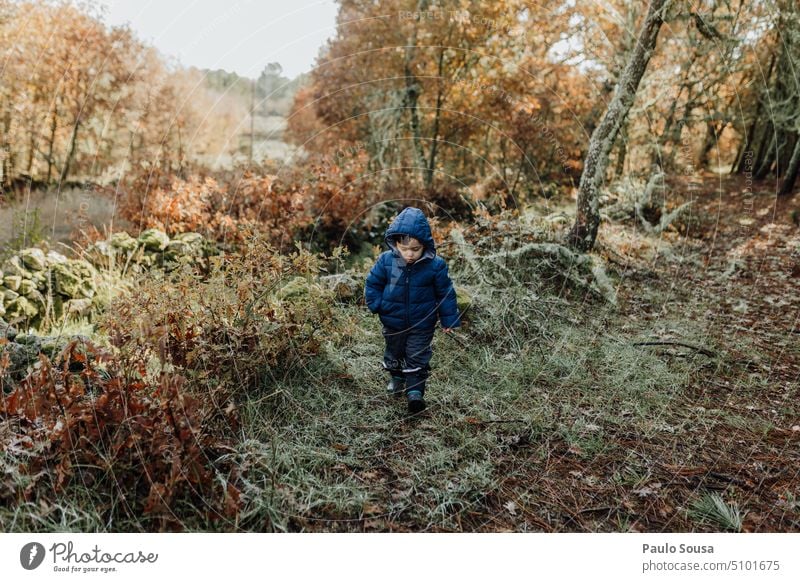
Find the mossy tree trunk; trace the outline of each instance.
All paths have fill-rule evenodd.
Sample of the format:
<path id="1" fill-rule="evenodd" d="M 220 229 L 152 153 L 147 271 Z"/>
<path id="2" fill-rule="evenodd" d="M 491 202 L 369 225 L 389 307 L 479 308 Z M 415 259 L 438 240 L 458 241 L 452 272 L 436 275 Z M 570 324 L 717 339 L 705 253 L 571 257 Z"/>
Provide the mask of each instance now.
<path id="1" fill-rule="evenodd" d="M 737 172 L 752 172 L 753 179 L 760 180 L 772 175 L 781 182 L 780 195 L 787 195 L 791 193 L 800 171 L 800 150 L 797 145 L 800 140 L 800 83 L 797 77 L 797 64 L 800 60 L 800 13 L 796 0 L 775 0 L 775 19 L 771 24 L 776 35 L 767 75 L 764 79 L 764 89 L 754 100 L 755 113 L 741 153 L 737 168 Z"/>
<path id="2" fill-rule="evenodd" d="M 574 225 L 568 236 L 569 245 L 582 251 L 592 250 L 596 239 L 600 221 L 599 208 L 599 190 L 604 180 L 610 152 L 622 125 L 634 101 L 640 83 L 656 45 L 657 38 L 671 0 L 651 0 L 648 10 L 634 49 L 603 119 L 597 128 L 593 131 L 585 161 L 579 187 L 576 218 Z"/>
<path id="3" fill-rule="evenodd" d="M 779 195 L 790 195 L 797 180 L 798 175 L 800 172 L 800 137 L 799 135 L 795 142 L 792 156 L 789 162 L 785 177 L 780 187 Z"/>

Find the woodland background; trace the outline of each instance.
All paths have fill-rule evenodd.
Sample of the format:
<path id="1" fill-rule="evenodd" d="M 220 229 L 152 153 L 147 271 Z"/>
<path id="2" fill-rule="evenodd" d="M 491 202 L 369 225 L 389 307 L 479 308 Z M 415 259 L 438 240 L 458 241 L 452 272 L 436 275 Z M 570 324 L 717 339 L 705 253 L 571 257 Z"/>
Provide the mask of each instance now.
<path id="1" fill-rule="evenodd" d="M 793 531 L 800 527 L 798 308 L 800 304 L 800 212 L 796 190 L 800 159 L 800 8 L 793 0 L 632 0 L 584 1 L 340 0 L 337 27 L 310 73 L 288 80 L 278 63 L 268 63 L 258 78 L 181 67 L 137 38 L 131 28 L 110 26 L 93 3 L 0 0 L 0 394 L 0 523 L 4 531 Z M 393 216 L 406 205 L 424 208 L 457 287 L 465 324 L 456 336 L 436 336 L 428 413 L 412 420 L 383 396 L 380 325 L 363 304 L 363 281 Z"/>

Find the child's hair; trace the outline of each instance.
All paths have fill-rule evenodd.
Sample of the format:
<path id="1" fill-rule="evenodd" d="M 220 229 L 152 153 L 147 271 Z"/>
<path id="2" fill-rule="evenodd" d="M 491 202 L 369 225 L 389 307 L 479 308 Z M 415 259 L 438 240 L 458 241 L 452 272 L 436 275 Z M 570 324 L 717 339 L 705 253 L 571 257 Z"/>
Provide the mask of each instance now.
<path id="1" fill-rule="evenodd" d="M 409 235 L 405 234 L 397 234 L 392 237 L 393 241 L 400 244 L 409 245 L 415 242 L 422 242 L 417 239 Z"/>

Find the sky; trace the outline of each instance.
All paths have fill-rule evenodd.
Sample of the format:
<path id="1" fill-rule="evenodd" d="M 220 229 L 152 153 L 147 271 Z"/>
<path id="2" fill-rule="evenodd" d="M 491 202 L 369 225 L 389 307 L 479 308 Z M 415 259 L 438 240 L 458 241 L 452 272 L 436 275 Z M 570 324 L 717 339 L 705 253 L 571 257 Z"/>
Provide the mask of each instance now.
<path id="1" fill-rule="evenodd" d="M 257 77 L 267 63 L 278 61 L 283 69 L 283 75 L 290 78 L 311 70 L 319 49 L 335 32 L 336 5 L 333 0 L 99 0 L 100 4 L 107 7 L 106 22 L 112 25 L 128 23 L 140 39 L 154 46 L 166 55 L 174 57 L 184 66 L 232 71 L 247 77 Z"/>

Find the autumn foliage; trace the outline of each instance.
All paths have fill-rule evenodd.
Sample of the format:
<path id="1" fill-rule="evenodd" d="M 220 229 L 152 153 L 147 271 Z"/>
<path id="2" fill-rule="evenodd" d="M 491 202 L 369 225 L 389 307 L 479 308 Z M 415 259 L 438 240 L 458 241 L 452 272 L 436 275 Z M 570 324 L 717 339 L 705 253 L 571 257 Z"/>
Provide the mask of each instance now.
<path id="1" fill-rule="evenodd" d="M 220 241 L 243 242 L 242 230 L 246 228 L 257 228 L 268 234 L 270 240 L 279 246 L 290 244 L 296 231 L 304 226 L 303 203 L 296 189 L 279 183 L 273 175 L 256 176 L 248 173 L 234 184 L 221 183 L 212 177 L 191 176 L 187 180 L 173 175 L 168 185 L 159 185 L 149 190 L 134 186 L 124 198 L 121 208 L 122 215 L 145 228 L 157 228 L 172 235 L 184 232 L 201 232 L 204 236 Z"/>
<path id="2" fill-rule="evenodd" d="M 218 242 L 243 243 L 248 231 L 258 231 L 277 249 L 292 249 L 294 240 L 303 240 L 328 251 L 340 245 L 357 247 L 363 239 L 370 223 L 370 208 L 381 197 L 372 178 L 364 174 L 365 160 L 363 155 L 350 158 L 334 158 L 312 155 L 308 159 L 289 168 L 245 168 L 238 171 L 195 174 L 187 178 L 168 173 L 142 172 L 123 189 L 120 206 L 122 216 L 143 228 L 158 228 L 172 235 L 183 232 L 198 232 Z"/>
<path id="3" fill-rule="evenodd" d="M 0 2 L 0 52 L 3 56 L 0 71 L 0 187 L 23 180 L 46 186 L 76 181 L 108 182 L 147 166 L 175 172 L 184 168 L 188 162 L 224 154 L 243 112 L 229 96 L 215 94 L 200 71 L 172 66 L 155 48 L 141 41 L 128 26 L 107 26 L 96 3 L 26 1 Z"/>
<path id="4" fill-rule="evenodd" d="M 47 503 L 52 493 L 61 494 L 77 486 L 89 487 L 102 495 L 103 505 L 97 508 L 101 513 L 126 515 L 136 519 L 153 519 L 156 529 L 172 529 L 180 526 L 171 508 L 177 503 L 196 504 L 211 520 L 236 515 L 238 495 L 233 468 L 214 467 L 210 460 L 217 456 L 225 441 L 208 431 L 204 423 L 205 410 L 200 399 L 187 393 L 184 377 L 168 373 L 149 380 L 142 369 L 123 368 L 108 352 L 91 343 L 73 340 L 52 363 L 42 354 L 36 370 L 0 399 L 0 412 L 12 434 L 4 440 L 5 454 L 16 462 L 25 482 L 23 488 L 7 480 L 0 489 L 0 503 L 16 505 L 27 502 Z M 222 486 L 217 476 L 218 470 L 232 481 Z"/>
<path id="5" fill-rule="evenodd" d="M 173 272 L 170 286 L 154 271 L 140 281 L 134 294 L 117 297 L 97 321 L 98 329 L 111 344 L 111 350 L 76 338 L 52 361 L 41 353 L 33 371 L 18 384 L 2 384 L 5 370 L 11 363 L 7 352 L 0 361 L 0 427 L 3 431 L 3 461 L 10 468 L 0 485 L 0 505 L 15 506 L 25 503 L 46 503 L 52 492 L 68 495 L 80 486 L 103 498 L 97 513 L 111 519 L 153 520 L 149 529 L 181 529 L 184 519 L 218 520 L 236 518 L 241 499 L 236 468 L 223 459 L 240 424 L 239 407 L 244 398 L 271 385 L 321 352 L 322 338 L 343 334 L 333 316 L 331 292 L 314 280 L 329 259 L 300 250 L 282 255 L 269 245 L 267 234 L 248 232 L 242 252 L 214 257 L 211 272 L 205 277 L 187 268 Z"/>

